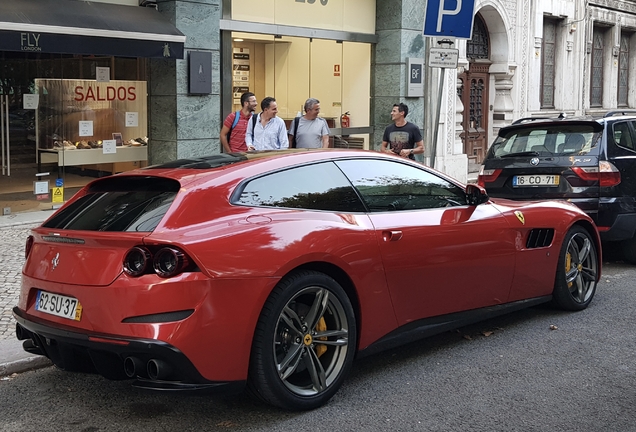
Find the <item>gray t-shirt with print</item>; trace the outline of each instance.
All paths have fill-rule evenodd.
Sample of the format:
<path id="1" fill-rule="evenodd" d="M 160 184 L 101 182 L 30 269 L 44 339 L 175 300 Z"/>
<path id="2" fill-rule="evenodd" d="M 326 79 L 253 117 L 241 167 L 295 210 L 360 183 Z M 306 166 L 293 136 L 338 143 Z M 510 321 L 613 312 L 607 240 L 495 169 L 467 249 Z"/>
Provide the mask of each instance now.
<path id="1" fill-rule="evenodd" d="M 325 119 L 318 117 L 313 120 L 308 120 L 303 117 L 300 117 L 297 133 L 296 142 L 296 148 L 322 148 L 322 136 L 329 135 L 330 131 Z M 290 126 L 289 134 L 294 135 L 294 120 Z"/>

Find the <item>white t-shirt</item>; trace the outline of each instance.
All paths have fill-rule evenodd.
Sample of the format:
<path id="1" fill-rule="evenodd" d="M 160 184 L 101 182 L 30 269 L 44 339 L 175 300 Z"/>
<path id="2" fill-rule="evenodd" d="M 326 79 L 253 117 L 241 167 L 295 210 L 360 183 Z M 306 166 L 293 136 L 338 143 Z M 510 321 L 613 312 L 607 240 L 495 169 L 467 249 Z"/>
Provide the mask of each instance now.
<path id="1" fill-rule="evenodd" d="M 296 148 L 322 148 L 322 136 L 329 135 L 330 131 L 325 119 L 318 117 L 314 120 L 310 120 L 300 117 L 297 133 L 296 142 Z M 290 126 L 289 134 L 293 136 L 294 134 L 294 120 Z"/>

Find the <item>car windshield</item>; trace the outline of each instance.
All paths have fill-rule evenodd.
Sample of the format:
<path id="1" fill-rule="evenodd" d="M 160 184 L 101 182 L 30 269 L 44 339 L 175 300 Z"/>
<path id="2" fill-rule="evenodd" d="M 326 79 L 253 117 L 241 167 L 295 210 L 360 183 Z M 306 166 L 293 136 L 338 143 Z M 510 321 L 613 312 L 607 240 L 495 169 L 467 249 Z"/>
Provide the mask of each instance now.
<path id="1" fill-rule="evenodd" d="M 497 137 L 490 151 L 493 156 L 499 158 L 522 156 L 555 156 L 584 155 L 589 153 L 596 148 L 599 134 L 594 131 L 593 127 L 585 125 L 570 125 L 561 124 L 557 125 L 536 126 L 525 128 L 515 128 Z"/>

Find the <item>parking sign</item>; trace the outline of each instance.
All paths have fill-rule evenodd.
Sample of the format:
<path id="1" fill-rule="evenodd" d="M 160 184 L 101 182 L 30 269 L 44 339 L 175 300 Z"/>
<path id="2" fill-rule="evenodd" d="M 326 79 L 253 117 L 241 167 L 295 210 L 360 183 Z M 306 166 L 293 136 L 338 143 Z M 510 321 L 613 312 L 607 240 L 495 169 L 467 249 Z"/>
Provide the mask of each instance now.
<path id="1" fill-rule="evenodd" d="M 426 36 L 437 36 L 452 37 L 464 39 L 470 39 L 472 35 L 472 31 L 474 10 L 474 0 L 428 0 L 426 10 L 423 34 Z"/>

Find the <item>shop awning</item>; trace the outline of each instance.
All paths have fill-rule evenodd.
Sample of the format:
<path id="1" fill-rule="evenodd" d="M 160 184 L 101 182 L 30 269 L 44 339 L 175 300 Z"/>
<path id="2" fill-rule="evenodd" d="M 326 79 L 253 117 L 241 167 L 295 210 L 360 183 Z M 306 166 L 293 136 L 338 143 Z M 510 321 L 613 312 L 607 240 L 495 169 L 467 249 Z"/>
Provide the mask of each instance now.
<path id="1" fill-rule="evenodd" d="M 119 5 L 97 2 L 89 2 L 74 0 L 0 0 L 0 51 L 18 51 L 23 52 L 98 55 L 108 55 L 126 57 L 172 58 L 183 58 L 185 37 L 166 17 L 153 8 Z"/>

